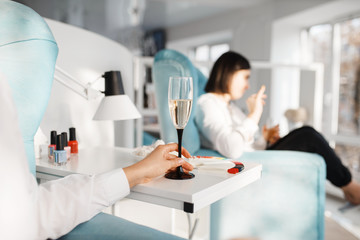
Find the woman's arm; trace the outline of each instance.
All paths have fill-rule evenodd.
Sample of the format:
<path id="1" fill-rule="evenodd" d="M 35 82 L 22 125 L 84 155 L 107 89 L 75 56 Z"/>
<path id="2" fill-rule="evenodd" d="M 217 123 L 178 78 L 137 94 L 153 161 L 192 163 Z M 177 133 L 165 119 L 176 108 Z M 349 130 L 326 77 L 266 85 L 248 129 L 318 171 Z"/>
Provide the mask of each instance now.
<path id="1" fill-rule="evenodd" d="M 166 172 L 178 166 L 182 165 L 185 171 L 192 171 L 192 166 L 188 163 L 169 153 L 177 150 L 177 144 L 170 144 L 158 147 L 144 159 L 130 166 L 123 169 L 117 169 L 101 174 L 97 174 L 92 176 L 76 174 L 68 176 L 62 179 L 52 181 L 42 184 L 39 187 L 32 185 L 33 191 L 36 195 L 37 211 L 39 215 L 38 221 L 39 225 L 39 238 L 56 238 L 70 231 L 79 224 L 90 219 L 104 209 L 110 206 L 130 193 L 130 188 L 138 184 L 147 182 L 154 178 L 162 175 Z M 183 148 L 181 153 L 187 157 L 191 155 Z"/>
<path id="2" fill-rule="evenodd" d="M 260 89 L 257 93 L 252 95 L 248 98 L 246 102 L 248 107 L 249 113 L 248 117 L 250 118 L 257 124 L 259 123 L 261 116 L 263 112 L 263 106 L 265 105 L 265 101 L 266 95 L 264 94 L 265 90 L 265 86 L 263 84 Z"/>

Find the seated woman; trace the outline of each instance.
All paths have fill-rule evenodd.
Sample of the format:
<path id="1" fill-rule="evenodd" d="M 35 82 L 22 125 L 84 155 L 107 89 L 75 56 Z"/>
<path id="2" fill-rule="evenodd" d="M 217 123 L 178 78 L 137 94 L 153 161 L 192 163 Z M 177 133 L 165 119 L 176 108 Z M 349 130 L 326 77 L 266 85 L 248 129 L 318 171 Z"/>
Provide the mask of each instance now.
<path id="1" fill-rule="evenodd" d="M 262 86 L 258 92 L 252 95 L 247 99 L 248 115 L 245 114 L 234 104 L 230 101 L 239 99 L 243 96 L 244 92 L 249 88 L 250 64 L 246 58 L 235 52 L 230 51 L 224 54 L 215 62 L 205 89 L 207 93 L 202 95 L 197 101 L 197 105 L 195 119 L 200 131 L 203 146 L 209 148 L 216 150 L 226 157 L 233 158 L 237 158 L 241 156 L 243 152 L 252 151 L 255 149 L 278 150 L 290 150 L 301 151 L 320 154 L 326 161 L 327 179 L 333 184 L 343 190 L 346 199 L 353 204 L 360 204 L 360 184 L 352 180 L 351 172 L 343 165 L 340 159 L 321 134 L 311 127 L 307 127 L 298 128 L 280 139 L 279 132 L 279 125 L 272 128 L 263 127 L 262 131 L 263 137 L 266 141 L 255 141 L 254 137 L 259 128 L 258 124 L 262 114 L 266 98 L 265 91 L 265 86 Z"/>

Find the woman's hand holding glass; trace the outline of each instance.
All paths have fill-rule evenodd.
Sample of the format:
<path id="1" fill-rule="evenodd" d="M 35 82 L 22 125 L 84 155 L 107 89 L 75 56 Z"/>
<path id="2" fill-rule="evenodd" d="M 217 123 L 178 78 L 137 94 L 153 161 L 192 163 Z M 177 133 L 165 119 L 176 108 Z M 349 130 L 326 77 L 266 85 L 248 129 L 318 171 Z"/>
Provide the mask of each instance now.
<path id="1" fill-rule="evenodd" d="M 280 131 L 279 124 L 276 125 L 276 126 L 268 128 L 267 127 L 266 125 L 263 126 L 262 133 L 265 140 L 271 145 L 277 142 L 280 138 Z"/>
<path id="2" fill-rule="evenodd" d="M 157 177 L 162 175 L 167 172 L 174 171 L 177 167 L 182 166 L 185 172 L 192 171 L 194 166 L 182 159 L 170 153 L 178 150 L 178 144 L 174 143 L 171 144 L 163 145 L 159 146 L 152 152 L 146 157 L 142 160 L 130 166 L 123 169 L 127 177 L 130 187 L 132 187 L 138 184 L 144 183 L 148 182 Z M 191 157 L 190 153 L 183 147 L 181 150 L 182 155 L 187 158 Z"/>
<path id="3" fill-rule="evenodd" d="M 266 94 L 264 94 L 266 88 L 263 84 L 259 91 L 255 94 L 251 95 L 246 101 L 249 112 L 249 113 L 248 117 L 254 120 L 256 124 L 258 124 L 260 120 L 261 116 L 263 112 L 263 107 L 265 104 Z"/>

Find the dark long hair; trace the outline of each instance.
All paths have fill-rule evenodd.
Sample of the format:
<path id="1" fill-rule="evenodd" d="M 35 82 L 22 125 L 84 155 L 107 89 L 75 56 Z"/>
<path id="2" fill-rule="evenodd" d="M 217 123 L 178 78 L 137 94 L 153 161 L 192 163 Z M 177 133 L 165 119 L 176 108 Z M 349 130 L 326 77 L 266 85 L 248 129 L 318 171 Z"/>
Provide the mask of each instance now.
<path id="1" fill-rule="evenodd" d="M 205 88 L 205 92 L 220 93 L 229 93 L 229 87 L 231 78 L 234 73 L 239 70 L 246 70 L 251 68 L 249 61 L 245 57 L 238 53 L 232 51 L 228 51 L 220 56 L 216 61 L 211 71 L 209 79 Z"/>

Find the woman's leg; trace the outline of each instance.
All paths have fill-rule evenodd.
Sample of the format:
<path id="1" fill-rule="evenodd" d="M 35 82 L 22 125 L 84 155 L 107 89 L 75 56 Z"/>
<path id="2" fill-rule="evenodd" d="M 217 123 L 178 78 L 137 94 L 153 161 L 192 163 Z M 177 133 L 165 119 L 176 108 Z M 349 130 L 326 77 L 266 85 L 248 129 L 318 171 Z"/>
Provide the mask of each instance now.
<path id="1" fill-rule="evenodd" d="M 351 181 L 351 174 L 349 170 L 343 165 L 340 159 L 321 134 L 311 127 L 303 127 L 293 131 L 268 148 L 268 150 L 293 150 L 314 153 L 316 153 L 322 156 L 326 162 L 327 178 L 330 182 L 336 186 L 341 187 L 348 185 Z"/>
<path id="2" fill-rule="evenodd" d="M 331 147 L 321 134 L 311 127 L 302 127 L 291 132 L 287 135 L 271 146 L 266 149 L 271 150 L 292 150 L 308 152 L 312 153 L 316 153 L 322 156 L 326 162 L 327 174 L 327 178 L 330 182 L 336 186 L 341 187 L 344 193 L 346 199 L 350 202 L 354 204 L 360 204 L 360 184 L 356 182 L 351 180 L 351 174 L 349 170 L 344 166 L 339 158 Z"/>

